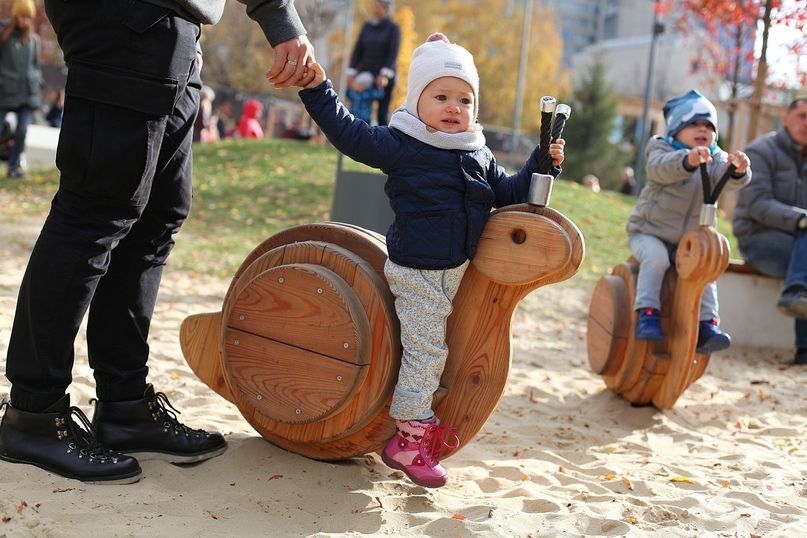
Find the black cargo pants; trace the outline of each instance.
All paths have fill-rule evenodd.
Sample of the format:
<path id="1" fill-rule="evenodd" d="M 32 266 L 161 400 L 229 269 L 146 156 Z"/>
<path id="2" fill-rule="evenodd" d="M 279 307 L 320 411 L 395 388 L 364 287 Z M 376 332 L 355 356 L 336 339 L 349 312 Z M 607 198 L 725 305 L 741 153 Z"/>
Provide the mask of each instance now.
<path id="1" fill-rule="evenodd" d="M 57 153 L 60 184 L 22 280 L 8 351 L 6 374 L 12 385 L 11 403 L 22 409 L 39 412 L 63 396 L 72 379 L 75 336 L 88 309 L 87 341 L 90 364 L 94 372 L 98 397 L 106 401 L 141 398 L 146 385 L 149 328 L 164 265 L 174 243 L 173 238 L 190 211 L 192 162 L 191 147 L 192 128 L 198 109 L 201 83 L 195 57 L 200 27 L 173 14 L 170 10 L 136 0 L 45 0 L 45 7 L 68 64 L 65 107 Z"/>

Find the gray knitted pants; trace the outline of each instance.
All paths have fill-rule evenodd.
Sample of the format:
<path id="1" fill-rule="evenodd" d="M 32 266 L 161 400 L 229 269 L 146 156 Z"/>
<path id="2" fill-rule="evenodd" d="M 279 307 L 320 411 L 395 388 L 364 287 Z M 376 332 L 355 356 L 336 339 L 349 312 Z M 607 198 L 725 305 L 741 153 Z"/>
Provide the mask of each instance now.
<path id="1" fill-rule="evenodd" d="M 397 420 L 420 420 L 430 418 L 433 414 L 431 407 L 433 394 L 438 387 L 448 353 L 446 341 L 446 321 L 452 311 L 452 303 L 469 262 L 458 267 L 445 270 L 423 270 L 404 267 L 387 260 L 384 269 L 391 291 L 395 297 L 395 310 L 400 321 L 403 352 L 399 374 L 392 400 L 390 415 Z"/>

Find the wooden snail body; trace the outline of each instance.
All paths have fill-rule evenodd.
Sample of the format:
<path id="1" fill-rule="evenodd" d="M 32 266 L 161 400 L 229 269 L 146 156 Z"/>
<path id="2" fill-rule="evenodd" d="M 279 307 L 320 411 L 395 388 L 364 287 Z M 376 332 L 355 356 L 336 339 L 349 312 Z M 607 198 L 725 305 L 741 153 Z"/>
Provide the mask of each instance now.
<path id="1" fill-rule="evenodd" d="M 633 309 L 636 290 L 637 263 L 633 258 L 613 268 L 610 274 L 602 277 L 596 286 L 591 299 L 587 329 L 589 362 L 593 371 L 602 375 L 607 387 L 619 394 L 626 400 L 637 405 L 651 404 L 662 409 L 671 408 L 686 389 L 704 373 L 709 361 L 709 355 L 696 353 L 701 298 L 706 284 L 715 280 L 725 271 L 729 260 L 728 240 L 711 226 L 702 226 L 686 233 L 679 244 L 675 267 L 668 270 L 662 287 L 661 300 L 662 325 L 665 339 L 659 342 L 638 341 L 633 336 L 638 314 Z"/>
<path id="2" fill-rule="evenodd" d="M 199 378 L 219 394 L 236 405 L 247 421 L 268 441 L 296 453 L 322 460 L 342 459 L 379 450 L 394 433 L 394 422 L 387 412 L 397 375 L 401 352 L 398 324 L 392 297 L 382 273 L 387 254 L 383 237 L 360 227 L 336 222 L 298 226 L 271 236 L 251 252 L 233 277 L 220 312 L 195 315 L 184 320 L 180 329 L 181 346 L 187 362 Z M 483 232 L 478 251 L 462 280 L 446 330 L 449 355 L 433 405 L 442 422 L 455 428 L 462 444 L 469 442 L 492 414 L 506 387 L 511 357 L 511 321 L 517 305 L 529 292 L 541 286 L 570 278 L 578 270 L 584 255 L 584 239 L 574 223 L 551 208 L 522 204 L 502 208 L 492 214 Z"/>

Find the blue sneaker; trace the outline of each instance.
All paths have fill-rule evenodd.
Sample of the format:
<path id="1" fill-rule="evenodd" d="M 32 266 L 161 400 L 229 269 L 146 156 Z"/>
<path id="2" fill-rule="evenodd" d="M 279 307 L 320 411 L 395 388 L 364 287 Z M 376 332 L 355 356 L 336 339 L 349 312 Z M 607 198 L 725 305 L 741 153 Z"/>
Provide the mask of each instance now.
<path id="1" fill-rule="evenodd" d="M 640 309 L 635 330 L 635 338 L 638 340 L 659 341 L 663 340 L 664 336 L 662 330 L 660 320 L 660 313 L 658 309 L 648 307 Z"/>
<path id="2" fill-rule="evenodd" d="M 717 319 L 713 318 L 706 320 L 701 320 L 699 324 L 699 329 L 696 352 L 702 354 L 707 354 L 727 349 L 731 344 L 731 337 L 719 328 Z"/>

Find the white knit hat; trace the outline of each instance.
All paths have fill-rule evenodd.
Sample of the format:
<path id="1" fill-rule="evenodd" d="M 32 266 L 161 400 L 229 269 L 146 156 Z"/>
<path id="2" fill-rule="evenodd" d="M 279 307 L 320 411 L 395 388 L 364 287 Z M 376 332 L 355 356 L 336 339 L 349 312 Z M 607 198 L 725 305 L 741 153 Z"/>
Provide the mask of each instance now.
<path id="1" fill-rule="evenodd" d="M 408 86 L 407 95 L 404 106 L 409 113 L 417 117 L 417 103 L 425 87 L 434 80 L 442 77 L 451 76 L 466 81 L 471 87 L 474 94 L 474 109 L 473 122 L 475 122 L 478 114 L 479 92 L 479 78 L 472 54 L 459 45 L 450 43 L 447 37 L 441 33 L 433 33 L 425 43 L 416 48 L 413 54 L 408 75 Z"/>

